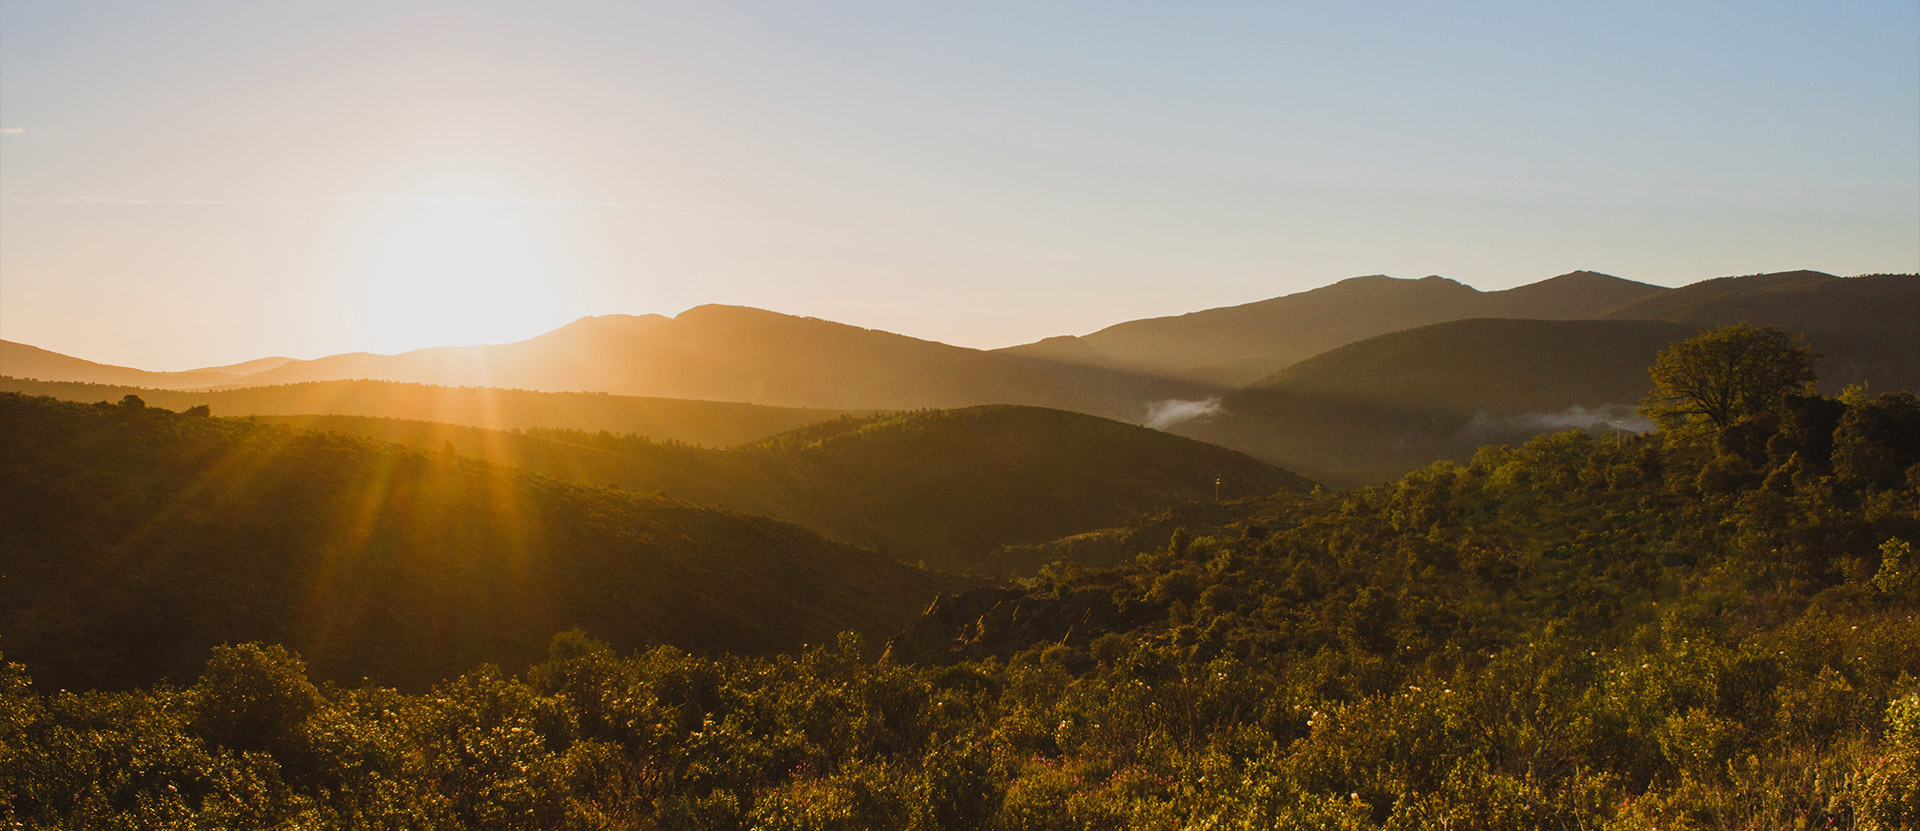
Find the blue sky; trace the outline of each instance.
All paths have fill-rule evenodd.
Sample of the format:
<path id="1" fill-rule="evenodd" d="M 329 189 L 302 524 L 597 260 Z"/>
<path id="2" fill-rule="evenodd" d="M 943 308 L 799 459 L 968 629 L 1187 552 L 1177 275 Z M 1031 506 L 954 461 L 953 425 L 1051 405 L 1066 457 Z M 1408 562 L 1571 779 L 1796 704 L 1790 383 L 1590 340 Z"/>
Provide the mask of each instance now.
<path id="1" fill-rule="evenodd" d="M 1584 268 L 1669 286 L 1727 274 L 1806 268 L 1844 274 L 1920 270 L 1920 3 L 1317 4 L 60 2 L 7 0 L 0 16 L 0 248 L 0 336 L 112 363 L 158 368 L 527 337 L 588 313 L 673 313 L 704 302 L 742 303 L 984 348 L 1298 291 L 1359 274 L 1442 275 L 1491 290 Z"/>

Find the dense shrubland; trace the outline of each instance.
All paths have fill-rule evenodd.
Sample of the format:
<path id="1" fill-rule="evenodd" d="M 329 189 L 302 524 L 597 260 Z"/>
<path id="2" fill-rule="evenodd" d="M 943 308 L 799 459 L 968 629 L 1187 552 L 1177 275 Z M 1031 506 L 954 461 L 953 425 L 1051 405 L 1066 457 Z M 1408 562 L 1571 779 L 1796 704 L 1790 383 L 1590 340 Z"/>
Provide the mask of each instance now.
<path id="1" fill-rule="evenodd" d="M 1723 429 L 1696 428 L 1615 440 L 1568 432 L 1426 468 L 1381 487 L 1224 506 L 1203 525 L 1126 537 L 1140 549 L 1131 565 L 1093 572 L 1058 565 L 1027 585 L 951 596 L 886 647 L 846 635 L 833 645 L 767 657 L 694 657 L 668 646 L 623 654 L 575 631 L 555 637 L 546 660 L 515 676 L 486 666 L 412 696 L 373 686 L 313 685 L 297 658 L 273 645 L 218 648 L 194 683 L 115 693 L 37 689 L 17 665 L 0 674 L 0 788 L 14 821 L 31 828 L 1119 828 L 1911 828 L 1920 822 L 1920 435 L 1920 400 L 1853 393 L 1838 400 L 1800 396 Z"/>

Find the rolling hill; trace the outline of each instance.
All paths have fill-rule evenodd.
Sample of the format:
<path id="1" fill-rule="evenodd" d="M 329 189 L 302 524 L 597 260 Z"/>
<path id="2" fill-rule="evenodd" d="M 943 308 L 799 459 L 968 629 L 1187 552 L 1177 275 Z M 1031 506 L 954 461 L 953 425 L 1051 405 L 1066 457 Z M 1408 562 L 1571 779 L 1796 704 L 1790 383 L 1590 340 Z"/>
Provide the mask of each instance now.
<path id="1" fill-rule="evenodd" d="M 1374 337 L 1316 355 L 1228 396 L 1229 403 L 1275 388 L 1334 399 L 1426 409 L 1468 416 L 1481 412 L 1499 415 L 1555 411 L 1574 406 L 1597 407 L 1612 404 L 1636 405 L 1652 387 L 1647 368 L 1667 345 L 1691 336 L 1695 330 L 1683 324 L 1641 320 L 1587 321 L 1472 319 L 1425 326 Z"/>
<path id="2" fill-rule="evenodd" d="M 116 401 L 131 393 L 156 406 L 177 410 L 206 404 L 214 415 L 347 415 L 437 422 L 499 430 L 550 428 L 637 434 L 656 441 L 723 447 L 754 441 L 807 424 L 867 412 L 777 407 L 727 402 L 608 395 L 603 393 L 554 393 L 512 389 L 437 386 L 384 381 L 337 381 L 186 391 L 76 383 L 54 383 L 0 377 L 0 390 L 81 402 Z"/>
<path id="3" fill-rule="evenodd" d="M 293 362 L 247 378 L 248 385 L 359 378 L 464 386 L 506 387 L 551 391 L 599 391 L 619 394 L 747 402 L 790 407 L 898 409 L 1001 403 L 1052 407 L 1138 421 L 1150 401 L 1207 393 L 1205 385 L 1155 378 L 1128 372 L 963 348 L 860 327 L 742 307 L 710 305 L 687 310 L 676 317 L 611 315 L 587 318 L 526 341 L 506 345 L 426 349 L 392 356 L 357 354 Z"/>
<path id="4" fill-rule="evenodd" d="M 805 504 L 808 515 L 797 520 L 844 538 L 950 568 L 980 569 L 983 557 L 1005 545 L 1036 542 L 1107 525 L 1172 505 L 1311 488 L 1310 481 L 1234 451 L 1154 430 L 1082 414 L 1028 407 L 989 406 L 820 423 L 742 448 L 747 463 Z"/>
<path id="5" fill-rule="evenodd" d="M 253 640 L 283 643 L 303 653 L 319 676 L 418 687 L 488 661 L 517 667 L 542 656 L 553 633 L 574 627 L 631 649 L 666 642 L 697 651 L 762 653 L 829 641 L 844 629 L 883 637 L 920 611 L 939 591 L 967 584 L 817 536 L 791 524 L 624 491 L 571 484 L 453 456 L 360 439 L 128 405 L 84 405 L 4 393 L 0 405 L 0 636 L 9 659 L 28 661 L 47 686 L 119 686 L 192 676 L 215 644 Z"/>
<path id="6" fill-rule="evenodd" d="M 1003 546 L 1035 543 L 1123 522 L 1132 516 L 1183 504 L 1308 489 L 1311 483 L 1279 468 L 1235 452 L 1162 432 L 1076 413 L 1017 406 L 984 407 L 836 419 L 726 451 L 664 445 L 633 436 L 542 429 L 516 434 L 424 422 L 335 416 L 300 416 L 278 419 L 293 426 L 370 437 L 434 450 L 445 449 L 581 483 L 608 484 L 795 522 L 828 536 L 879 549 L 907 562 L 922 561 L 943 569 L 1009 575 L 1031 572 L 1038 562 L 1010 572 L 990 556 Z"/>
<path id="7" fill-rule="evenodd" d="M 173 389 L 187 389 L 233 383 L 249 375 L 277 367 L 292 360 L 285 358 L 264 358 L 233 365 L 176 372 L 157 372 L 97 363 L 24 344 L 0 340 L 0 376 L 41 380 L 139 386 Z"/>

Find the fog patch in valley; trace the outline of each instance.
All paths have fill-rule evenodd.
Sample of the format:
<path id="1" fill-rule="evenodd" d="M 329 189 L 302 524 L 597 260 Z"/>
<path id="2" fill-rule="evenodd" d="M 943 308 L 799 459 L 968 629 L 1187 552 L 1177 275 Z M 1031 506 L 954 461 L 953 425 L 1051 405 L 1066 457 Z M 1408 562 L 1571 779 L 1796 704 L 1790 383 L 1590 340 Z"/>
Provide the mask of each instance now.
<path id="1" fill-rule="evenodd" d="M 1189 400 L 1171 399 L 1152 402 L 1147 405 L 1147 412 L 1144 425 L 1153 429 L 1164 430 L 1193 419 L 1217 414 L 1222 408 L 1221 398 L 1215 397 L 1201 400 Z"/>
<path id="2" fill-rule="evenodd" d="M 1655 422 L 1639 414 L 1635 405 L 1611 404 L 1595 408 L 1572 406 L 1557 412 L 1532 412 L 1506 416 L 1495 416 L 1483 411 L 1477 413 L 1461 429 L 1461 435 L 1469 437 L 1511 436 L 1517 434 L 1534 434 L 1570 429 L 1616 428 L 1634 434 L 1649 432 L 1657 428 Z"/>

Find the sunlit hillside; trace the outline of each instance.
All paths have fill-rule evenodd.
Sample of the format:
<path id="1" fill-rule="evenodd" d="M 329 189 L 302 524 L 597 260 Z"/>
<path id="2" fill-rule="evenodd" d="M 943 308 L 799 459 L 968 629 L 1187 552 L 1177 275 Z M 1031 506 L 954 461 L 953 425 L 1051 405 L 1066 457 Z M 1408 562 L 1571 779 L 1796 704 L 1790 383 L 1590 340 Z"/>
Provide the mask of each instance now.
<path id="1" fill-rule="evenodd" d="M 527 341 L 495 346 L 435 348 L 395 355 L 356 354 L 293 362 L 250 377 L 247 383 L 272 384 L 319 380 L 365 378 L 449 385 L 501 387 L 735 401 L 794 407 L 893 409 L 1002 403 L 1047 406 L 1133 420 L 1141 419 L 1147 401 L 1190 396 L 1209 387 L 1124 371 L 1083 366 L 963 348 L 855 326 L 737 306 L 708 305 L 688 310 L 675 317 L 611 315 L 587 318 Z"/>
<path id="2" fill-rule="evenodd" d="M 421 687 L 489 661 L 516 668 L 541 655 L 553 633 L 575 627 L 632 650 L 663 642 L 698 651 L 762 653 L 827 642 L 846 629 L 884 637 L 958 580 L 911 568 L 780 522 L 625 491 L 566 483 L 443 453 L 124 403 L 89 406 L 0 393 L 0 549 L 6 556 L 0 583 L 0 644 L 49 688 L 119 686 L 190 677 L 213 645 L 254 640 L 282 643 L 303 653 L 322 677 Z"/>
<path id="3" fill-rule="evenodd" d="M 298 416 L 273 419 L 302 429 L 332 431 L 438 450 L 442 448 L 572 481 L 606 484 L 798 522 L 821 533 L 886 552 L 899 559 L 964 572 L 1031 573 L 1038 563 L 1008 572 L 991 555 L 1003 546 L 1036 543 L 1125 521 L 1133 515 L 1174 505 L 1308 489 L 1306 480 L 1239 453 L 1149 429 L 1064 411 L 1002 406 L 835 419 L 730 450 L 691 448 L 602 432 L 543 430 L 508 433 L 424 422 L 335 416 Z"/>
<path id="4" fill-rule="evenodd" d="M 0 390 L 88 403 L 118 400 L 131 393 L 153 405 L 177 410 L 205 404 L 219 416 L 331 414 L 428 421 L 498 430 L 542 428 L 632 433 L 657 441 L 726 447 L 753 441 L 811 423 L 866 412 L 776 407 L 728 402 L 619 396 L 598 393 L 550 393 L 513 389 L 438 386 L 380 381 L 335 381 L 189 391 L 77 383 L 59 383 L 0 377 Z"/>
<path id="5" fill-rule="evenodd" d="M 249 375 L 276 367 L 289 361 L 285 358 L 264 358 L 235 365 L 177 372 L 155 372 L 97 363 L 24 344 L 0 340 L 0 376 L 7 377 L 102 384 L 128 385 L 172 389 L 200 388 L 234 383 Z"/>

